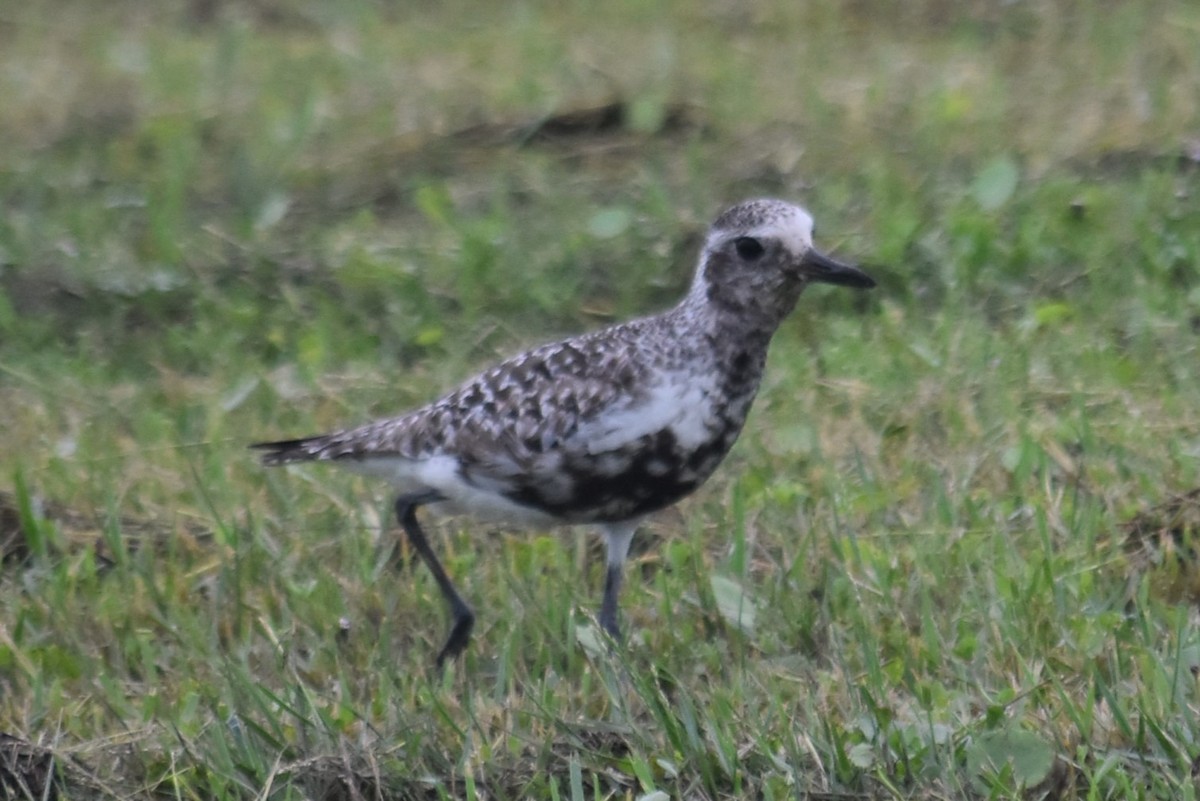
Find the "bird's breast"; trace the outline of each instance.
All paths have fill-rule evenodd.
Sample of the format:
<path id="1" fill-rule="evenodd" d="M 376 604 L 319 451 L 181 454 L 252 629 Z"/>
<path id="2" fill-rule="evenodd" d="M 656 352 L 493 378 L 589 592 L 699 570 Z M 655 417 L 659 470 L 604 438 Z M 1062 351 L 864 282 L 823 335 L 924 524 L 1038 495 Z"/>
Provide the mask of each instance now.
<path id="1" fill-rule="evenodd" d="M 544 509 L 567 522 L 612 522 L 636 517 L 667 507 L 691 493 L 712 475 L 739 435 L 751 398 L 722 396 L 717 379 L 691 377 L 692 381 L 665 381 L 655 386 L 641 401 L 591 422 L 576 434 L 574 447 L 565 448 L 556 455 L 553 468 L 557 481 L 536 480 L 518 481 L 511 494 L 511 500 Z"/>

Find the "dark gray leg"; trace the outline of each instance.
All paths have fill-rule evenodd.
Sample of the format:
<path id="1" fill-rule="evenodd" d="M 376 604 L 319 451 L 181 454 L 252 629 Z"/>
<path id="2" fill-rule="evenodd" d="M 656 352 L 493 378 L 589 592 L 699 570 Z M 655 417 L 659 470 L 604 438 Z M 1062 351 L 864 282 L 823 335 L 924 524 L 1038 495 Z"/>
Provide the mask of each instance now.
<path id="1" fill-rule="evenodd" d="M 400 496 L 395 503 L 397 517 L 411 544 L 431 571 L 440 590 L 450 609 L 453 622 L 448 638 L 436 658 L 436 664 L 439 669 L 443 667 L 446 659 L 455 657 L 463 651 L 468 644 L 475 617 L 471 608 L 460 595 L 429 545 L 416 517 L 416 510 L 419 505 L 442 499 L 434 493 Z"/>
<path id="2" fill-rule="evenodd" d="M 603 629 L 611 636 L 614 641 L 620 642 L 622 638 L 617 617 L 619 592 L 622 581 L 622 567 L 610 565 L 606 569 L 603 599 L 600 612 L 599 621 Z"/>
<path id="3" fill-rule="evenodd" d="M 618 620 L 618 601 L 623 575 L 623 567 L 636 527 L 636 522 L 609 524 L 603 528 L 606 537 L 607 553 L 604 593 L 598 622 L 614 641 L 621 641 L 621 635 Z"/>

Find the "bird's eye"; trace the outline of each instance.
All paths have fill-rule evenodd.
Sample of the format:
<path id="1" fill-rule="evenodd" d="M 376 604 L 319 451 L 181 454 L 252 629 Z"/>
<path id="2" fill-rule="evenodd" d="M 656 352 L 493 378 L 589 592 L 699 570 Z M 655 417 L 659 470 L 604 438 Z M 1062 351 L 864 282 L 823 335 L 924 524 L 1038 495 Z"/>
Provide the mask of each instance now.
<path id="1" fill-rule="evenodd" d="M 739 256 L 743 259 L 749 261 L 753 261 L 762 256 L 765 250 L 760 241 L 752 237 L 739 237 L 734 242 L 734 246 Z"/>

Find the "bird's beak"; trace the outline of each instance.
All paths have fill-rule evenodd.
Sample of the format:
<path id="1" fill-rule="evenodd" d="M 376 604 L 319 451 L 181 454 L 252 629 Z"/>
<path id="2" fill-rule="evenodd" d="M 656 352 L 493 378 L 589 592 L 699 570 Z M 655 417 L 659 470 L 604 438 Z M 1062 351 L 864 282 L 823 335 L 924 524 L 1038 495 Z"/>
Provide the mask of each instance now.
<path id="1" fill-rule="evenodd" d="M 814 248 L 808 248 L 799 265 L 799 275 L 811 281 L 861 288 L 872 288 L 877 284 L 870 276 L 857 267 L 837 261 Z"/>

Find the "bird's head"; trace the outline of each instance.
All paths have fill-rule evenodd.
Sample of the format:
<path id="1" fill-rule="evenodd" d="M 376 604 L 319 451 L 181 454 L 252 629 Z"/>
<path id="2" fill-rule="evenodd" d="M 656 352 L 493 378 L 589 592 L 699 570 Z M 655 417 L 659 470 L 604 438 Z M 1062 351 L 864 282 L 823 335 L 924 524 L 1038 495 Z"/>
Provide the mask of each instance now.
<path id="1" fill-rule="evenodd" d="M 726 210 L 714 222 L 707 237 L 693 292 L 703 292 L 708 302 L 720 307 L 762 313 L 775 324 L 792 309 L 801 291 L 810 283 L 819 282 L 859 288 L 875 287 L 875 281 L 860 268 L 832 259 L 813 245 L 813 219 L 804 208 L 779 200 L 760 199 L 742 202 Z"/>

